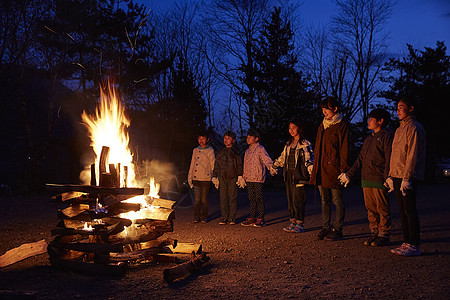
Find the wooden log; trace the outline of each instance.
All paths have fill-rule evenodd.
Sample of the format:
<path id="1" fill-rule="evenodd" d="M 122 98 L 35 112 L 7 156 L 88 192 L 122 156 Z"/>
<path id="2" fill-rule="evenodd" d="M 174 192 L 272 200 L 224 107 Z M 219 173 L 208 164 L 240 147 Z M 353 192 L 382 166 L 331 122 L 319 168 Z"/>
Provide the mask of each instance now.
<path id="1" fill-rule="evenodd" d="M 149 259 L 158 253 L 158 248 L 148 248 L 150 249 L 146 249 L 137 251 L 122 253 L 110 253 L 108 260 L 110 262 L 117 262 L 134 261 L 144 259 Z"/>
<path id="2" fill-rule="evenodd" d="M 117 172 L 115 164 L 109 164 L 109 170 L 111 175 L 111 179 L 112 187 L 120 187 L 120 186 L 117 181 Z"/>
<path id="3" fill-rule="evenodd" d="M 145 242 L 156 239 L 163 235 L 166 232 L 173 232 L 173 222 L 169 220 L 165 221 L 155 220 L 148 220 L 148 222 L 143 224 L 133 224 L 120 233 L 114 235 L 104 236 L 105 242 L 120 242 L 124 244 L 129 244 L 134 243 Z"/>
<path id="4" fill-rule="evenodd" d="M 95 163 L 93 164 L 91 164 L 91 169 L 90 167 L 91 173 L 91 179 L 90 183 L 92 186 L 96 186 L 97 185 L 96 176 L 96 167 Z"/>
<path id="5" fill-rule="evenodd" d="M 106 173 L 106 164 L 108 160 L 109 156 L 110 148 L 106 146 L 103 146 L 101 152 L 99 160 L 99 184 L 101 187 L 106 186 L 104 182 L 103 183 L 104 178 L 101 176 Z"/>
<path id="6" fill-rule="evenodd" d="M 101 187 L 110 187 L 110 188 L 114 187 L 113 184 L 112 178 L 113 178 L 111 173 L 103 173 L 100 175 L 100 179 L 102 183 Z"/>
<path id="7" fill-rule="evenodd" d="M 193 252 L 196 254 L 198 254 L 202 253 L 202 246 L 201 244 L 187 243 L 182 243 L 178 242 L 175 246 L 171 245 L 168 246 L 172 253 L 180 253 L 189 254 Z"/>
<path id="8" fill-rule="evenodd" d="M 52 197 L 51 198 L 52 201 L 59 202 L 63 202 L 74 199 L 82 197 L 86 197 L 86 193 L 81 192 L 69 191 L 71 192 L 67 192 L 56 195 Z"/>
<path id="9" fill-rule="evenodd" d="M 41 254 L 47 252 L 47 243 L 44 239 L 37 242 L 23 244 L 20 246 L 7 251 L 4 255 L 0 256 L 0 268 L 7 266 L 27 258 L 33 256 Z"/>
<path id="10" fill-rule="evenodd" d="M 92 263 L 80 261 L 73 261 L 61 259 L 50 259 L 50 263 L 55 267 L 73 271 L 85 273 L 90 274 L 97 274 L 118 276 L 125 275 L 127 268 L 126 264 L 104 264 Z"/>
<path id="11" fill-rule="evenodd" d="M 84 212 L 90 211 L 88 210 L 90 209 L 89 205 L 83 204 L 75 204 L 61 210 L 59 210 L 60 216 L 67 218 L 71 218 L 76 216 Z"/>
<path id="12" fill-rule="evenodd" d="M 173 263 L 180 264 L 181 262 L 180 258 L 173 254 L 161 253 L 157 253 L 151 257 L 151 261 L 152 260 L 156 262 Z"/>
<path id="13" fill-rule="evenodd" d="M 158 207 L 166 208 L 169 209 L 173 209 L 175 204 L 176 204 L 176 201 L 169 200 L 165 199 L 157 198 L 153 198 L 153 200 L 151 203 L 151 205 Z"/>
<path id="14" fill-rule="evenodd" d="M 123 245 L 119 243 L 115 244 L 103 243 L 52 243 L 52 246 L 55 247 L 63 249 L 91 253 L 100 253 L 119 252 L 123 252 Z"/>
<path id="15" fill-rule="evenodd" d="M 186 277 L 192 273 L 200 271 L 203 265 L 211 259 L 204 253 L 200 254 L 196 256 L 195 253 L 192 253 L 190 261 L 181 264 L 175 267 L 164 270 L 163 275 L 164 280 L 168 283 L 171 283 L 177 279 L 181 279 Z"/>
<path id="16" fill-rule="evenodd" d="M 126 188 L 100 187 L 88 185 L 83 185 L 61 184 L 46 184 L 46 189 L 50 191 L 60 192 L 61 193 L 71 191 L 77 191 L 97 195 L 97 194 L 104 195 L 110 194 L 117 195 L 144 195 L 144 188 Z"/>

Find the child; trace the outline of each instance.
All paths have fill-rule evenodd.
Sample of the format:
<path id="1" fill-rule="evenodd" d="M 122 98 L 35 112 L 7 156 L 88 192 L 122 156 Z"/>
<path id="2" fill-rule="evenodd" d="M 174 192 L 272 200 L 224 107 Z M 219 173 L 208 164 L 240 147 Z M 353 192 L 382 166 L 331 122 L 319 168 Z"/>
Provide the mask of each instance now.
<path id="1" fill-rule="evenodd" d="M 304 185 L 309 183 L 310 175 L 312 170 L 314 157 L 310 142 L 305 139 L 303 134 L 303 130 L 299 121 L 291 121 L 289 124 L 289 133 L 291 136 L 289 140 L 286 144 L 279 158 L 276 159 L 273 165 L 274 169 L 278 167 L 283 167 L 283 175 L 285 182 L 288 204 L 289 215 L 291 224 L 287 227 L 282 229 L 287 232 L 300 233 L 305 231 L 304 227 L 305 207 L 306 197 Z"/>
<path id="2" fill-rule="evenodd" d="M 373 109 L 368 116 L 368 129 L 373 130 L 373 133 L 366 137 L 358 157 L 353 166 L 349 169 L 347 173 L 343 173 L 338 177 L 343 185 L 347 186 L 351 178 L 355 175 L 358 170 L 361 170 L 361 184 L 363 188 L 363 192 L 365 204 L 368 213 L 369 227 L 372 235 L 364 242 L 364 245 L 377 246 L 384 246 L 389 244 L 389 238 L 391 226 L 391 221 L 389 199 L 386 188 L 383 184 L 387 178 L 389 173 L 389 167 L 393 134 L 386 126 L 390 118 L 389 113 L 383 109 Z"/>
<path id="3" fill-rule="evenodd" d="M 209 138 L 207 133 L 200 133 L 197 138 L 199 146 L 193 149 L 190 167 L 188 175 L 188 182 L 191 188 L 194 188 L 195 199 L 194 202 L 194 223 L 200 222 L 205 223 L 207 222 L 208 214 L 208 202 L 207 197 L 215 161 L 214 151 L 213 148 L 207 145 Z"/>
<path id="4" fill-rule="evenodd" d="M 212 181 L 219 190 L 220 204 L 222 218 L 219 222 L 220 225 L 228 224 L 235 225 L 237 193 L 238 188 L 236 183 L 239 179 L 237 178 L 242 178 L 243 172 L 242 160 L 237 150 L 233 146 L 237 137 L 233 131 L 227 131 L 224 135 L 224 143 L 225 147 L 217 153 L 214 168 Z"/>
<path id="5" fill-rule="evenodd" d="M 386 185 L 389 189 L 389 192 L 393 190 L 399 204 L 401 217 L 401 222 L 403 233 L 403 244 L 399 247 L 391 250 L 392 253 L 404 256 L 413 256 L 422 255 L 419 249 L 420 241 L 420 225 L 416 205 L 417 181 L 424 179 L 425 167 L 425 158 L 426 136 L 425 131 L 421 124 L 413 117 L 415 106 L 411 99 L 403 98 L 397 103 L 397 112 L 400 122 L 400 126 L 396 131 L 393 139 L 390 166 L 389 177 L 386 181 Z"/>
<path id="6" fill-rule="evenodd" d="M 249 130 L 247 137 L 247 143 L 250 147 L 245 151 L 243 171 L 243 180 L 238 180 L 237 184 L 242 188 L 247 185 L 250 204 L 250 217 L 240 225 L 247 226 L 261 227 L 265 226 L 264 213 L 265 208 L 262 191 L 263 184 L 265 180 L 266 168 L 270 170 L 272 166 L 273 162 L 262 145 L 259 144 L 260 134 L 255 130 Z"/>
<path id="7" fill-rule="evenodd" d="M 330 97 L 326 97 L 320 103 L 324 117 L 323 121 L 318 129 L 315 147 L 314 151 L 315 157 L 310 183 L 318 186 L 322 201 L 322 229 L 318 235 L 318 239 L 337 240 L 343 237 L 342 231 L 345 213 L 344 203 L 342 197 L 342 187 L 338 178 L 340 174 L 346 172 L 348 168 L 347 162 L 349 143 L 347 123 L 343 121 L 339 110 L 340 108 L 339 102 L 334 98 Z M 331 230 L 330 228 L 331 210 L 330 203 L 332 201 L 336 207 L 336 219 Z"/>

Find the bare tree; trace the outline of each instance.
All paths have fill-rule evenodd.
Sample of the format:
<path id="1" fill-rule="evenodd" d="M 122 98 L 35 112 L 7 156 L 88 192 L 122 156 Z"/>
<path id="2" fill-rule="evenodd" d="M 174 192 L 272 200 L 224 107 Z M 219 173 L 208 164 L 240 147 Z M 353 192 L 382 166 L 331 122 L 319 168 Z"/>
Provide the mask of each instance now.
<path id="1" fill-rule="evenodd" d="M 254 87 L 254 63 L 255 43 L 260 32 L 261 32 L 263 23 L 268 14 L 268 0 L 256 0 L 252 1 L 244 0 L 212 0 L 205 8 L 203 16 L 208 36 L 210 43 L 207 52 L 209 60 L 220 75 L 225 84 L 229 86 L 231 90 L 236 91 L 235 95 L 238 107 L 242 106 L 241 100 L 245 102 L 246 108 L 245 112 L 248 125 L 252 126 L 253 124 L 255 98 Z M 243 129 L 241 124 L 240 129 L 242 135 Z"/>
<path id="2" fill-rule="evenodd" d="M 366 122 L 370 104 L 377 92 L 378 77 L 386 57 L 386 44 L 388 36 L 385 30 L 385 25 L 391 14 L 392 7 L 394 4 L 392 0 L 334 0 L 336 7 L 336 15 L 332 18 L 330 28 L 309 29 L 307 36 L 307 50 L 305 57 L 315 80 L 318 91 L 323 94 L 331 95 L 339 99 L 345 108 L 346 117 L 351 121 L 358 113 L 362 113 L 362 120 Z"/>

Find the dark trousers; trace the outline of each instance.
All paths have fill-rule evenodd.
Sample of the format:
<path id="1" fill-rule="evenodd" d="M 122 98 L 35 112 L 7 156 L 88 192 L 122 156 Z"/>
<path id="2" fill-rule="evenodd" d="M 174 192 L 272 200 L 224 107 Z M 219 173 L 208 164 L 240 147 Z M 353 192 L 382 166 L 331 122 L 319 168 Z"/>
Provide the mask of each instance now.
<path id="1" fill-rule="evenodd" d="M 222 217 L 227 220 L 234 221 L 236 216 L 237 202 L 237 196 L 238 188 L 236 184 L 237 177 L 231 178 L 219 177 L 219 189 L 220 205 Z"/>
<path id="2" fill-rule="evenodd" d="M 305 216 L 305 207 L 306 199 L 305 190 L 305 186 L 297 187 L 296 186 L 291 176 L 287 176 L 285 184 L 286 188 L 287 197 L 288 203 L 289 218 L 292 223 L 303 224 Z"/>
<path id="3" fill-rule="evenodd" d="M 193 181 L 195 198 L 194 203 L 194 219 L 201 220 L 199 219 L 204 220 L 206 221 L 208 217 L 208 200 L 207 198 L 209 190 L 210 182 L 208 181 Z"/>
<path id="4" fill-rule="evenodd" d="M 262 191 L 263 183 L 253 182 L 247 182 L 248 195 L 250 204 L 250 217 L 253 218 L 259 218 L 264 219 L 264 214 L 265 208 Z"/>
<path id="5" fill-rule="evenodd" d="M 399 205 L 400 210 L 401 224 L 403 232 L 403 242 L 408 243 L 412 245 L 419 246 L 420 244 L 420 224 L 416 207 L 417 186 L 417 182 L 412 181 L 412 189 L 406 191 L 405 197 L 400 190 L 402 179 L 400 178 L 393 178 L 394 188 L 394 193 Z"/>
<path id="6" fill-rule="evenodd" d="M 331 211 L 331 200 L 336 208 L 336 218 L 334 224 L 333 222 L 333 226 L 337 231 L 342 231 L 343 224 L 345 215 L 345 209 L 343 200 L 342 195 L 342 190 L 336 189 L 323 188 L 321 185 L 318 186 L 321 197 L 322 217 L 323 229 L 330 229 Z"/>

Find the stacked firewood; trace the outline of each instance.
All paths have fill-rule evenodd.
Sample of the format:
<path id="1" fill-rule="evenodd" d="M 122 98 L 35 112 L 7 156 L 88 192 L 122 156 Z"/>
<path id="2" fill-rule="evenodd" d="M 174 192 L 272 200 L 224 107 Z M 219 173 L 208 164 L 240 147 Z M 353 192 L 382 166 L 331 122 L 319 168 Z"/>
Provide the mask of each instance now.
<path id="1" fill-rule="evenodd" d="M 156 208 L 146 214 L 146 218 L 131 220 L 120 216 L 124 214 L 141 210 L 141 204 L 133 203 L 123 203 L 122 201 L 133 196 L 137 192 L 144 192 L 139 189 L 103 189 L 99 187 L 92 187 L 94 193 L 88 193 L 75 191 L 65 192 L 52 198 L 65 203 L 69 206 L 58 211 L 59 222 L 51 234 L 56 237 L 48 244 L 48 253 L 52 265 L 97 273 L 123 273 L 127 265 L 131 262 L 148 259 L 157 259 L 159 253 L 169 252 L 167 246 L 176 247 L 177 241 L 170 239 L 159 239 L 164 233 L 173 231 L 173 209 L 174 201 L 145 197 L 147 205 Z M 55 190 L 60 189 L 87 190 L 89 186 L 55 185 L 48 184 L 46 188 Z"/>

